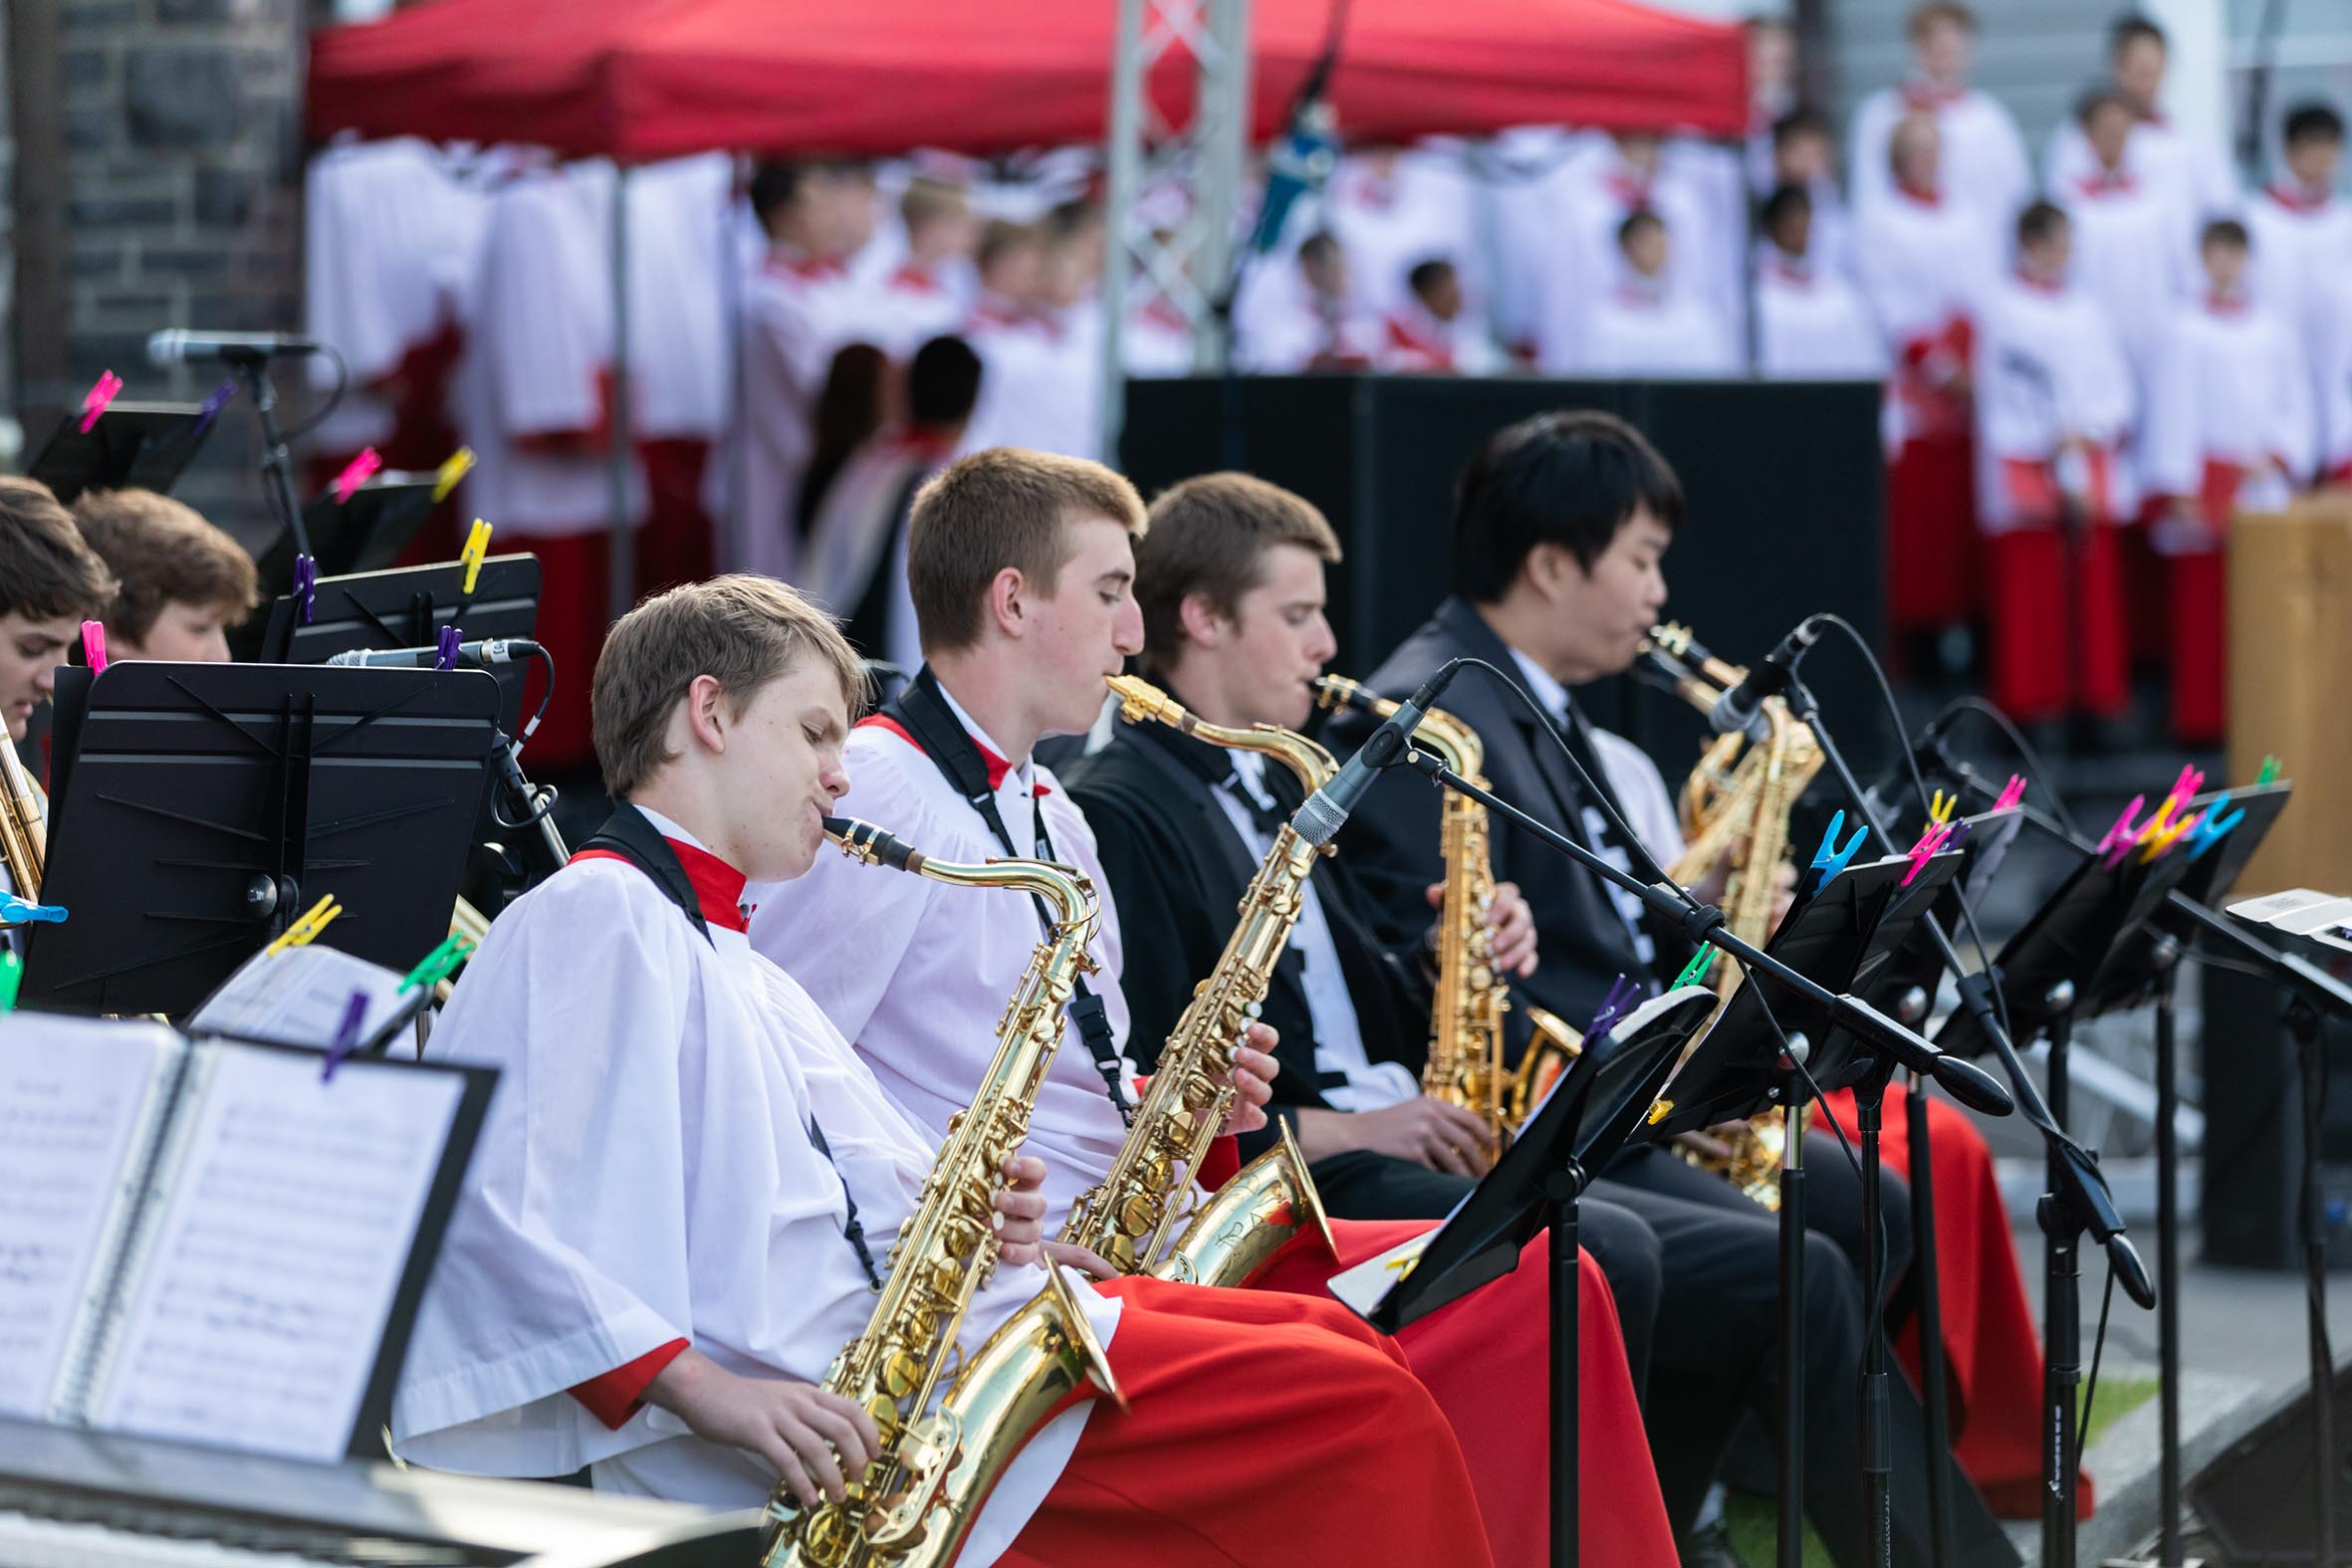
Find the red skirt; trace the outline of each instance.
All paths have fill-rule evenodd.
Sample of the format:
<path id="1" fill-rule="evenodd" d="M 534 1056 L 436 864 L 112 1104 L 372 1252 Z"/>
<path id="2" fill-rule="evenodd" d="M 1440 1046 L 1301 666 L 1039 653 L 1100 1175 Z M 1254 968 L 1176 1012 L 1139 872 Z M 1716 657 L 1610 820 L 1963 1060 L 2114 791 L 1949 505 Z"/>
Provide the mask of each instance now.
<path id="1" fill-rule="evenodd" d="M 1965 1113 L 1938 1096 L 1927 1101 L 1934 1157 L 1935 1230 L 1953 1455 L 1996 1512 L 2010 1519 L 2039 1517 L 2043 1356 L 1989 1147 Z M 1911 1169 L 1905 1090 L 1896 1084 L 1885 1095 L 1880 1151 L 1887 1169 L 1907 1175 Z M 1897 1339 L 1896 1350 L 1916 1385 L 1922 1364 L 1916 1318 Z M 1827 1095 L 1827 1104 L 1844 1126 L 1853 1127 L 1856 1113 L 1850 1090 Z M 2094 1502 L 2088 1475 L 2080 1480 L 2078 1511 L 2089 1518 Z"/>
<path id="2" fill-rule="evenodd" d="M 1548 1239 L 1540 1235 L 1523 1251 L 1519 1269 L 1408 1327 L 1397 1338 L 1412 1366 L 1451 1422 L 1478 1493 L 1496 1562 L 1504 1568 L 1540 1568 L 1549 1562 L 1548 1479 Z M 1627 1366 L 1612 1296 L 1596 1262 L 1579 1255 L 1579 1550 L 1585 1568 L 1658 1568 L 1678 1560 Z M 1332 1222 L 1340 1255 L 1335 1263 L 1316 1243 L 1294 1241 L 1254 1283 L 1254 1289 L 1326 1298 L 1329 1276 L 1433 1228 L 1425 1221 L 1405 1222 Z"/>
<path id="3" fill-rule="evenodd" d="M 1890 625 L 1897 633 L 1934 630 L 1970 619 L 1978 609 L 1976 503 L 1973 446 L 1966 433 L 1914 437 L 1887 466 L 1887 563 Z"/>

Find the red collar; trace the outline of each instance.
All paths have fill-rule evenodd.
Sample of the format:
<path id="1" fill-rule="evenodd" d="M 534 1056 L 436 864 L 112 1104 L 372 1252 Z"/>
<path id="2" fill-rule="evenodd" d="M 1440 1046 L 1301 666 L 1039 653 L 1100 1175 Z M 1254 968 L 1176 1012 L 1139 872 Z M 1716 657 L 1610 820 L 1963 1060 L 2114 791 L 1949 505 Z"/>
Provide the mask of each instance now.
<path id="1" fill-rule="evenodd" d="M 1902 95 L 1908 107 L 1915 111 L 1931 112 L 1957 104 L 1968 92 L 1967 87 L 1951 88 L 1940 87 L 1915 77 L 1906 81 L 1902 88 Z"/>
<path id="2" fill-rule="evenodd" d="M 1904 182 L 1898 181 L 1897 190 L 1905 197 L 1918 204 L 1932 208 L 1941 206 L 1942 194 L 1939 188 L 1923 188 Z"/>
<path id="3" fill-rule="evenodd" d="M 2047 280 L 2036 277 L 2020 268 L 2013 272 L 2014 281 L 2021 287 L 2029 291 L 2048 298 L 2055 298 L 2062 294 L 2064 287 L 2062 282 Z"/>
<path id="4" fill-rule="evenodd" d="M 2307 215 L 2324 210 L 2333 201 L 2333 190 L 2324 190 L 2314 193 L 2272 182 L 2266 189 L 2266 193 L 2274 202 L 2292 212 Z"/>
<path id="5" fill-rule="evenodd" d="M 942 285 L 927 271 L 909 261 L 901 264 L 891 275 L 890 284 L 892 288 L 920 294 L 935 294 L 941 292 Z"/>
<path id="6" fill-rule="evenodd" d="M 1628 209 L 1641 210 L 1651 207 L 1652 180 L 1643 178 L 1630 169 L 1619 167 L 1610 170 L 1603 179 L 1607 189 Z"/>
<path id="7" fill-rule="evenodd" d="M 695 894 L 699 911 L 707 924 L 739 933 L 748 933 L 748 917 L 752 910 L 741 901 L 748 877 L 723 859 L 686 841 L 664 835 L 664 841 L 677 858 Z M 626 861 L 627 857 L 598 846 L 574 852 L 567 864 L 593 859 L 610 859 Z"/>
<path id="8" fill-rule="evenodd" d="M 2085 196 L 2096 196 L 2106 194 L 2130 194 L 2136 187 L 2135 179 L 2127 169 L 2103 170 L 2077 180 L 2078 191 Z"/>
<path id="9" fill-rule="evenodd" d="M 1814 281 L 1812 270 L 1804 261 L 1791 259 L 1775 251 L 1765 259 L 1765 274 L 1776 281 L 1800 288 L 1809 289 Z"/>
<path id="10" fill-rule="evenodd" d="M 989 787 L 993 791 L 1001 787 L 1006 778 L 1012 771 L 1012 765 L 977 737 L 971 737 L 972 743 L 986 765 Z M 894 735 L 919 751 L 922 746 L 907 729 L 891 716 L 877 713 L 860 720 L 855 728 L 876 728 Z M 1032 784 L 1032 798 L 1044 798 L 1052 793 L 1051 786 L 1040 782 Z"/>
<path id="11" fill-rule="evenodd" d="M 2160 129 L 2169 129 L 2169 122 L 2165 114 L 2158 109 L 2149 109 L 2135 112 L 2135 118 L 2137 123 Z"/>
<path id="12" fill-rule="evenodd" d="M 2230 295 L 2217 295 L 2209 293 L 2205 299 L 2205 306 L 2210 315 L 2233 317 L 2244 314 L 2248 308 L 2248 301 L 2243 292 Z"/>
<path id="13" fill-rule="evenodd" d="M 801 251 L 797 247 L 785 248 L 771 249 L 765 265 L 771 272 L 793 277 L 805 282 L 817 282 L 845 276 L 845 268 L 839 259 L 814 256 Z"/>

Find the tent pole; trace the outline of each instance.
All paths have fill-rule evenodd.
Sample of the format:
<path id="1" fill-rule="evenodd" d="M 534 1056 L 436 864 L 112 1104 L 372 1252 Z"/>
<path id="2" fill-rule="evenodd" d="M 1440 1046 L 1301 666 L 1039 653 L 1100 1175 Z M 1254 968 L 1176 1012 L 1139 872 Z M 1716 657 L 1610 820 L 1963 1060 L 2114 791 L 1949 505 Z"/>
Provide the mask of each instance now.
<path id="1" fill-rule="evenodd" d="M 1143 157 L 1143 94 L 1149 63 L 1141 38 L 1146 0 L 1118 0 L 1116 35 L 1112 65 L 1104 227 L 1105 259 L 1099 291 L 1102 314 L 1100 376 L 1100 451 L 1103 462 L 1119 467 L 1119 443 L 1124 413 L 1123 335 L 1128 277 L 1133 254 L 1131 239 Z"/>
<path id="2" fill-rule="evenodd" d="M 628 212 L 629 166 L 616 162 L 610 207 L 611 221 L 612 350 L 607 464 L 609 509 L 608 577 L 608 620 L 616 620 L 630 609 L 634 596 L 634 544 L 630 516 L 632 451 L 628 290 Z"/>

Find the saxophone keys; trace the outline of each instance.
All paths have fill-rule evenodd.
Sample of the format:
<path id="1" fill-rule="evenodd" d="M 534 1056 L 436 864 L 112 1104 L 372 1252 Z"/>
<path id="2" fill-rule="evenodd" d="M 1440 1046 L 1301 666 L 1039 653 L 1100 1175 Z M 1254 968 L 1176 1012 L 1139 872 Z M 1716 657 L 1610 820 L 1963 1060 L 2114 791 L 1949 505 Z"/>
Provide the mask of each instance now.
<path id="1" fill-rule="evenodd" d="M 850 1518 L 845 1506 L 827 1501 L 808 1516 L 800 1532 L 800 1545 L 802 1558 L 816 1568 L 836 1568 L 847 1561 L 850 1553 L 855 1547 L 860 1533 L 857 1523 Z"/>
<path id="2" fill-rule="evenodd" d="M 1156 1200 L 1142 1193 L 1135 1193 L 1127 1197 L 1119 1206 L 1117 1213 L 1118 1227 L 1124 1236 L 1131 1237 L 1148 1233 L 1157 1223 L 1161 1206 Z M 1155 1191 L 1166 1184 L 1162 1178 L 1151 1182 Z"/>
<path id="3" fill-rule="evenodd" d="M 904 1349 L 894 1348 L 884 1358 L 876 1379 L 895 1411 L 895 1403 L 911 1396 L 922 1386 L 925 1368 L 921 1360 Z"/>

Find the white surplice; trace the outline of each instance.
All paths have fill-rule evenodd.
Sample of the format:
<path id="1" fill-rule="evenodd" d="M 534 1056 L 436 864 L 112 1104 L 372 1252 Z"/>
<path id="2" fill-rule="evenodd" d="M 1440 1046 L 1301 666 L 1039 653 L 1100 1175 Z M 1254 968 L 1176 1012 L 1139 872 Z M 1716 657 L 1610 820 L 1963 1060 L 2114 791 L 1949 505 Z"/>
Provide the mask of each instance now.
<path id="1" fill-rule="evenodd" d="M 1849 133 L 1851 163 L 1849 189 L 1858 217 L 1896 192 L 1889 154 L 1894 128 L 1913 112 L 1931 113 L 1941 131 L 1941 181 L 1955 198 L 1975 208 L 1996 231 L 2005 233 L 2032 194 L 2032 174 L 2016 119 L 2000 102 L 1976 89 L 1943 92 L 1919 81 L 1870 94 L 1856 111 Z"/>
<path id="2" fill-rule="evenodd" d="M 469 967 L 428 1046 L 429 1055 L 498 1065 L 500 1085 L 411 1342 L 393 1412 L 394 1446 L 410 1461 L 475 1472 L 550 1476 L 588 1464 L 597 1486 L 730 1507 L 760 1504 L 774 1479 L 749 1454 L 695 1437 L 668 1413 L 644 1406 L 610 1432 L 567 1391 L 681 1337 L 733 1373 L 821 1381 L 840 1347 L 865 1329 L 875 1299 L 844 1231 L 846 1187 L 879 1264 L 934 1161 L 933 1141 L 906 1120 L 803 991 L 733 932 L 713 924 L 707 942 L 644 872 L 614 859 L 568 866 L 501 915 Z M 987 1563 L 1014 1537 L 1059 1474 L 1091 1406 L 1082 1403 L 1040 1434 L 1010 1466 L 960 1562 Z M 970 1349 L 1035 1295 L 1043 1280 L 1032 1269 L 1004 1269 L 978 1294 L 961 1338 Z M 1106 1340 L 1119 1306 L 1073 1279 L 1075 1297 Z M 786 883 L 766 896 L 790 904 L 822 896 Z M 814 1116 L 832 1154 L 820 1153 L 808 1133 Z"/>
<path id="3" fill-rule="evenodd" d="M 2226 149 L 2214 140 L 2189 136 L 2160 114 L 2137 120 L 2127 139 L 2123 162 L 2124 168 L 2173 195 L 2183 205 L 2195 226 L 2219 217 L 2236 215 L 2243 201 Z M 2052 129 L 2043 154 L 2044 189 L 2061 192 L 2098 173 L 2098 159 L 2078 121 L 2068 117 Z"/>
<path id="4" fill-rule="evenodd" d="M 2302 351 L 2277 316 L 2239 300 L 2216 301 L 2210 298 L 2175 309 L 2151 388 L 2140 447 L 2144 484 L 2152 494 L 2195 500 L 2201 496 L 2208 462 L 2229 465 L 2257 480 L 2274 462 L 2291 475 L 2307 474 L 2315 461 L 2317 434 Z"/>
<path id="5" fill-rule="evenodd" d="M 740 343 L 741 404 L 727 460 L 713 467 L 713 476 L 732 473 L 737 485 L 721 564 L 792 580 L 798 566 L 798 512 L 802 486 L 815 448 L 814 415 L 834 354 L 861 319 L 861 296 L 840 263 L 779 245 L 755 270 L 746 286 Z M 706 505 L 718 499 L 706 482 Z"/>
<path id="6" fill-rule="evenodd" d="M 2152 376 L 2168 330 L 2192 286 L 2195 249 L 2194 224 L 2184 194 L 2160 182 L 2129 173 L 2096 170 L 2052 191 L 2052 199 L 2069 214 L 2072 233 L 2072 272 L 2078 286 L 2100 302 L 2110 315 L 2143 397 Z"/>
<path id="7" fill-rule="evenodd" d="M 1890 453 L 1921 433 L 1921 422 L 1937 399 L 1936 388 L 1965 365 L 1967 338 L 1997 278 L 1996 246 L 1974 209 L 1956 201 L 1899 188 L 1888 197 L 1859 212 L 1858 241 L 1861 286 L 1885 337 L 1893 369 L 1882 430 Z"/>
<path id="8" fill-rule="evenodd" d="M 1759 259 L 1756 286 L 1759 373 L 1766 379 L 1859 378 L 1877 379 L 1886 375 L 1889 359 L 1886 342 L 1860 288 L 1835 270 L 1783 254 L 1767 245 Z"/>
<path id="9" fill-rule="evenodd" d="M 2016 522 L 1999 466 L 2006 460 L 2050 463 L 2064 443 L 2077 439 L 2109 453 L 2113 461 L 2115 517 L 2129 517 L 2136 508 L 2134 492 L 2117 454 L 2137 410 L 2132 379 L 2115 328 L 2101 305 L 2079 286 L 2050 287 L 2015 276 L 1992 290 L 1978 334 L 1976 379 L 1980 465 L 1980 513 L 1987 531 L 1999 533 Z"/>
<path id="10" fill-rule="evenodd" d="M 1643 376 L 1729 376 L 1741 373 L 1741 350 L 1725 321 L 1705 302 L 1676 288 L 1640 288 L 1621 287 L 1590 304 L 1583 337 L 1584 349 L 1576 369 L 1589 374 Z"/>

